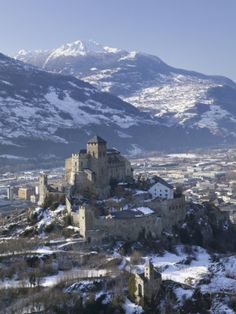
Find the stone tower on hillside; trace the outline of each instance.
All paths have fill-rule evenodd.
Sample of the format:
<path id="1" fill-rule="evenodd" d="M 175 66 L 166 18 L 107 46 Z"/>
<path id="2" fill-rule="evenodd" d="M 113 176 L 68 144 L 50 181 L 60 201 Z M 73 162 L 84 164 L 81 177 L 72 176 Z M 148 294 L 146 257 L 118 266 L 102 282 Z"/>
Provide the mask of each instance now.
<path id="1" fill-rule="evenodd" d="M 47 175 L 43 173 L 41 173 L 39 177 L 39 200 L 38 204 L 41 205 L 44 203 L 48 190 L 48 184 Z"/>

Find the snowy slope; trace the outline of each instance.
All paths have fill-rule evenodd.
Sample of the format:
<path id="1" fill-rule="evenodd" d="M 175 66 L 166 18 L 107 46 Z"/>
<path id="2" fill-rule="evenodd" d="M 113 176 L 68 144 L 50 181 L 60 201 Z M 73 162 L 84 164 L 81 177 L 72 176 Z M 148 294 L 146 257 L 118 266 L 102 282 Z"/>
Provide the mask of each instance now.
<path id="1" fill-rule="evenodd" d="M 67 76 L 42 70 L 33 66 L 0 54 L 0 156 L 13 156 L 17 160 L 17 156 L 21 156 L 21 160 L 31 157 L 37 158 L 63 158 L 85 146 L 88 139 L 96 134 L 105 138 L 110 146 L 115 146 L 123 152 L 134 154 L 146 151 L 161 149 L 167 150 L 180 149 L 216 143 L 220 140 L 203 129 L 202 134 L 196 131 L 188 132 L 182 127 L 168 127 L 161 124 L 158 120 L 151 117 L 148 113 L 142 112 L 130 104 L 111 94 L 102 92 L 93 86 L 72 76 Z M 109 49 L 108 55 L 114 55 L 114 51 Z M 196 141 L 191 141 L 194 136 Z"/>
<path id="2" fill-rule="evenodd" d="M 46 72 L 34 67 L 12 59 L 0 54 L 0 145 L 6 147 L 0 151 L 7 153 L 12 152 L 13 148 L 18 148 L 25 152 L 25 147 L 29 147 L 29 140 L 33 146 L 40 141 L 42 150 L 50 150 L 48 143 L 58 145 L 62 144 L 66 145 L 72 149 L 71 145 L 77 141 L 75 137 L 81 135 L 83 145 L 93 132 L 92 128 L 95 127 L 97 133 L 103 133 L 107 130 L 110 130 L 111 138 L 115 133 L 117 137 L 124 138 L 132 138 L 132 135 L 126 134 L 126 130 L 135 126 L 155 125 L 155 123 L 148 117 L 129 104 L 124 102 L 118 98 L 109 94 L 100 92 L 94 87 L 73 77 L 60 75 Z"/>
<path id="3" fill-rule="evenodd" d="M 236 137 L 236 84 L 227 78 L 214 76 L 208 76 L 198 73 L 174 68 L 168 65 L 157 57 L 146 54 L 133 51 L 133 52 L 112 48 L 104 47 L 96 42 L 88 42 L 76 41 L 76 42 L 64 45 L 51 51 L 45 52 L 26 52 L 17 54 L 16 58 L 26 62 L 34 64 L 48 70 L 60 73 L 73 75 L 90 83 L 104 91 L 110 92 L 120 97 L 144 111 L 150 113 L 159 119 L 163 124 L 168 126 L 179 125 L 189 128 L 199 129 L 206 128 L 213 134 Z"/>

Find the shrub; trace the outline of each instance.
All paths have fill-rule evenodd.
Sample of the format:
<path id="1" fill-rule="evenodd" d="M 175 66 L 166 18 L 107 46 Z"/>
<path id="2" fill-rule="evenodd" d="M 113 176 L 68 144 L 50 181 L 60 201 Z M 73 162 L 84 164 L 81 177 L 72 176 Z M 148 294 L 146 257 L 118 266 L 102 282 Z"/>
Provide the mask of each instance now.
<path id="1" fill-rule="evenodd" d="M 133 274 L 129 277 L 128 284 L 128 288 L 129 298 L 133 301 L 135 301 L 135 294 L 136 290 L 135 279 L 135 275 Z"/>

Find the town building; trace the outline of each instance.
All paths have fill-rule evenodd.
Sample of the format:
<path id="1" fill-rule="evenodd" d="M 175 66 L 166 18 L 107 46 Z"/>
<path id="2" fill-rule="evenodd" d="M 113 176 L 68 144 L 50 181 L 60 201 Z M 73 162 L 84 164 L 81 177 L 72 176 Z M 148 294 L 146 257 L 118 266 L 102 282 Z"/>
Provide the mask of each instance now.
<path id="1" fill-rule="evenodd" d="M 22 200 L 29 200 L 31 195 L 33 195 L 33 192 L 31 188 L 25 187 L 20 187 L 18 190 L 18 198 Z"/>
<path id="2" fill-rule="evenodd" d="M 174 197 L 174 187 L 162 178 L 156 176 L 152 178 L 152 184 L 148 191 L 152 196 L 153 199 L 156 198 L 173 199 Z"/>

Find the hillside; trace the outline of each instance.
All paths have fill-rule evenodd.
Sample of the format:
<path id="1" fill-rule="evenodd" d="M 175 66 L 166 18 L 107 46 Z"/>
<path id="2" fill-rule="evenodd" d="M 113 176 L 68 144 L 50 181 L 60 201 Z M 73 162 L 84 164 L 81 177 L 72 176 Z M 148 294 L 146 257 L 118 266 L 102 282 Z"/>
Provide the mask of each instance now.
<path id="1" fill-rule="evenodd" d="M 86 42 L 79 40 L 73 43 L 66 44 L 50 51 L 38 51 L 34 52 L 20 51 L 15 57 L 21 60 L 39 66 L 46 70 L 75 76 L 88 82 L 102 90 L 115 94 L 141 110 L 149 113 L 167 126 L 182 126 L 196 130 L 207 128 L 212 134 L 235 139 L 236 121 L 236 84 L 228 78 L 216 76 L 208 76 L 200 73 L 178 69 L 168 65 L 158 57 L 138 52 L 129 52 L 121 49 L 105 47 L 95 42 L 90 41 Z"/>
<path id="2" fill-rule="evenodd" d="M 147 114 L 141 112 L 133 106 L 110 94 L 102 92 L 91 85 L 73 77 L 47 72 L 0 54 L 0 126 L 1 130 L 0 141 L 1 157 L 12 158 L 24 157 L 49 158 L 63 158 L 83 147 L 89 138 L 95 134 L 99 134 L 108 140 L 110 146 L 115 146 L 128 153 L 132 153 L 149 150 L 167 149 L 175 143 L 186 146 L 191 145 L 191 136 L 181 128 L 168 128 L 161 125 Z"/>

